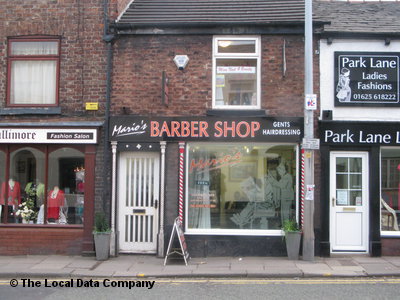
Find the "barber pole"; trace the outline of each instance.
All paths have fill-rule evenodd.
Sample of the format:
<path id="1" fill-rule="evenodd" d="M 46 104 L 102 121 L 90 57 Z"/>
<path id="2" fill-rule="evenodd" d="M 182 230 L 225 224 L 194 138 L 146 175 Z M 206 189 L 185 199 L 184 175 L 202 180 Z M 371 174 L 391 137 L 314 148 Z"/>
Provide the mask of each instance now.
<path id="1" fill-rule="evenodd" d="M 304 210 L 305 192 L 305 177 L 304 173 L 305 167 L 305 160 L 304 155 L 305 150 L 303 148 L 301 151 L 301 185 L 300 190 L 301 188 L 300 215 L 300 224 L 302 229 L 304 225 Z"/>
<path id="2" fill-rule="evenodd" d="M 178 211 L 178 215 L 180 224 L 183 224 L 183 203 L 184 183 L 184 151 L 185 143 L 180 141 L 179 146 L 179 196 Z"/>

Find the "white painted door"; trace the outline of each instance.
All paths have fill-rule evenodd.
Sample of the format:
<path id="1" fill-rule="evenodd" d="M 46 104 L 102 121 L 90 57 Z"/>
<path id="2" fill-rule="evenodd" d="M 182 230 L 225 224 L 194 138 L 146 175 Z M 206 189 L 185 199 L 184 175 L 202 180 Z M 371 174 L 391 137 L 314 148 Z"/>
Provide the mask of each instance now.
<path id="1" fill-rule="evenodd" d="M 120 155 L 119 165 L 118 204 L 119 252 L 126 253 L 155 253 L 157 249 L 158 217 L 159 183 L 159 153 L 123 152 Z"/>
<path id="2" fill-rule="evenodd" d="M 368 177 L 368 152 L 331 152 L 330 159 L 330 238 L 331 252 L 368 252 L 368 230 L 369 226 L 368 211 L 369 196 Z"/>

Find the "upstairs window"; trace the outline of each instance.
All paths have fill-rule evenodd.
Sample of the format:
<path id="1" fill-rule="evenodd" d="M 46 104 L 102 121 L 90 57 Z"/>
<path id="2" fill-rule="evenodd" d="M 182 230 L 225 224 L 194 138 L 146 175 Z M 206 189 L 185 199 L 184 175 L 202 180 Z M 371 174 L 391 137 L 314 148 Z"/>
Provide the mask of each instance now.
<path id="1" fill-rule="evenodd" d="M 260 37 L 214 37 L 213 44 L 213 107 L 227 109 L 260 109 L 260 104 Z"/>
<path id="2" fill-rule="evenodd" d="M 9 40 L 8 57 L 8 85 L 7 102 L 9 106 L 56 106 L 58 103 L 58 80 L 60 56 L 60 43 L 59 39 L 49 39 L 43 38 L 31 39 L 14 38 Z"/>

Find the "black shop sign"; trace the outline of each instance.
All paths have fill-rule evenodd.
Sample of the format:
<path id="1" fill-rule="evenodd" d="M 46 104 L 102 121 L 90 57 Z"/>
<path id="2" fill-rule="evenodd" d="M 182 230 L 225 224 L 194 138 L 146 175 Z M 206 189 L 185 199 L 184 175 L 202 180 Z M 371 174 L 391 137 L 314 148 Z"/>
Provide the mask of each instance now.
<path id="1" fill-rule="evenodd" d="M 355 145 L 360 146 L 362 145 L 367 146 L 371 145 L 390 146 L 400 146 L 400 123 L 388 122 L 360 122 L 338 121 L 323 121 L 319 123 L 320 139 L 320 143 L 328 145 Z"/>
<path id="2" fill-rule="evenodd" d="M 374 53 L 376 52 L 335 52 L 335 59 L 334 92 L 335 106 L 400 106 L 399 91 L 399 67 L 400 53 L 384 52 Z"/>
<path id="3" fill-rule="evenodd" d="M 157 117 L 153 118 L 137 116 L 127 116 L 125 117 L 112 117 L 110 120 L 110 140 L 122 142 L 135 142 L 139 141 L 144 142 L 173 141 L 234 141 L 289 142 L 297 143 L 301 141 L 303 134 L 303 118 L 289 117 L 282 118 L 264 117 L 266 118 L 234 117 L 230 118 L 226 117 Z"/>

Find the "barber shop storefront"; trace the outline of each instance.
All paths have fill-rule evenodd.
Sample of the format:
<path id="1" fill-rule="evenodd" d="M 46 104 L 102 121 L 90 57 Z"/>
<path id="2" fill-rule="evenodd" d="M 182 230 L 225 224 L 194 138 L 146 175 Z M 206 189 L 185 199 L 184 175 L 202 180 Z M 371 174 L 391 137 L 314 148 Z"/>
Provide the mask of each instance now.
<path id="1" fill-rule="evenodd" d="M 299 145 L 302 138 L 303 118 L 197 117 L 154 117 L 127 116 L 110 118 L 110 138 L 113 150 L 114 197 L 113 204 L 115 217 L 116 247 L 118 253 L 156 253 L 163 257 L 175 217 L 181 217 L 186 240 L 191 256 L 244 255 L 285 255 L 281 229 L 283 220 L 297 219 L 299 206 Z"/>
<path id="2" fill-rule="evenodd" d="M 95 155 L 98 138 L 98 130 L 95 126 L 87 127 L 14 127 L 0 127 L 0 179 L 1 183 L 0 206 L 0 254 L 8 255 L 35 254 L 80 254 L 86 251 L 93 251 L 92 235 L 94 202 Z"/>
<path id="3" fill-rule="evenodd" d="M 389 255 L 400 255 L 400 234 L 398 220 L 400 216 L 400 124 L 395 122 L 367 122 L 345 121 L 320 121 L 321 154 L 321 177 L 322 183 L 321 206 L 321 214 L 322 230 L 321 247 L 323 254 L 327 255 L 341 253 L 366 253 L 372 256 Z"/>

